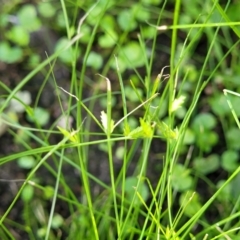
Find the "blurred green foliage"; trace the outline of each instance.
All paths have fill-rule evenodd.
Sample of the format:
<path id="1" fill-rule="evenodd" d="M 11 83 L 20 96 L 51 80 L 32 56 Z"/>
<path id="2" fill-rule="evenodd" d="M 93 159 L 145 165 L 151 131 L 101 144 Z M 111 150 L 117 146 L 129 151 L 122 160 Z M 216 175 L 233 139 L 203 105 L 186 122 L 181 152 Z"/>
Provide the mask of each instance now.
<path id="1" fill-rule="evenodd" d="M 231 111 L 221 89 L 228 88 L 240 93 L 239 51 L 233 51 L 226 60 L 224 56 L 225 52 L 236 42 L 229 26 L 220 30 L 219 38 L 214 42 L 210 60 L 206 64 L 206 71 L 202 73 L 201 68 L 206 58 L 206 51 L 210 46 L 215 33 L 215 28 L 198 29 L 193 27 L 189 32 L 188 28 L 179 30 L 179 41 L 176 47 L 176 59 L 181 63 L 178 72 L 179 84 L 176 89 L 179 99 L 184 96 L 181 108 L 177 109 L 175 116 L 175 126 L 180 125 L 190 105 L 189 100 L 194 93 L 196 82 L 200 77 L 202 82 L 211 75 L 211 80 L 200 98 L 199 105 L 190 120 L 189 125 L 186 129 L 179 162 L 173 170 L 171 178 L 174 190 L 181 193 L 180 205 L 183 205 L 186 192 L 193 193 L 196 189 L 197 181 L 194 176 L 203 176 L 204 180 L 208 175 L 223 171 L 227 174 L 231 173 L 239 166 L 239 153 L 240 147 L 239 140 L 240 132 L 233 119 Z M 152 55 L 151 43 L 157 34 L 160 43 L 165 37 L 169 43 L 168 33 L 157 32 L 149 23 L 156 24 L 163 2 L 162 0 L 121 1 L 109 0 L 101 0 L 86 18 L 80 30 L 83 35 L 79 40 L 77 56 L 81 67 L 86 49 L 91 38 L 92 32 L 102 9 L 107 9 L 97 30 L 97 36 L 86 62 L 86 66 L 92 74 L 104 71 L 116 74 L 116 61 L 112 55 L 116 55 L 121 73 L 136 69 L 144 69 L 139 75 L 134 74 L 126 80 L 132 79 L 140 98 L 144 96 L 146 90 L 143 85 L 146 73 L 145 63 L 153 57 L 153 68 L 151 73 L 154 79 L 161 70 L 159 66 L 168 65 L 170 56 L 169 48 L 157 43 L 155 55 Z M 20 1 L 7 1 L 1 6 L 0 25 L 0 31 L 4 34 L 0 35 L 0 61 L 9 64 L 25 63 L 32 70 L 43 60 L 41 54 L 46 49 L 31 48 L 34 33 L 47 29 L 56 35 L 57 39 L 42 35 L 48 46 L 53 46 L 52 52 L 56 52 L 65 47 L 77 33 L 80 19 L 97 1 L 66 1 L 67 17 L 70 27 L 67 34 L 65 16 L 61 9 L 60 2 L 37 2 L 33 4 L 27 4 Z M 221 15 L 213 7 L 212 1 L 194 1 L 182 0 L 182 5 L 179 23 L 186 24 L 210 22 L 214 23 L 221 20 Z M 28 116 L 29 121 L 44 127 L 50 120 L 50 115 L 48 111 L 41 108 L 36 108 Z M 193 199 L 183 212 L 188 216 L 192 216 L 196 210 L 201 207 L 201 198 L 197 192 Z M 130 84 L 126 81 L 125 92 L 127 100 L 133 109 L 139 102 L 139 97 L 134 92 Z M 72 62 L 73 51 L 70 47 L 59 55 L 58 59 L 66 68 L 70 69 Z M 230 4 L 226 12 L 228 17 L 233 21 L 239 20 L 240 5 L 237 1 Z M 218 196 L 218 201 L 229 202 L 239 193 L 233 186 L 224 189 L 225 192 Z M 125 183 L 126 199 L 131 200 L 134 193 L 131 187 L 137 183 L 136 178 L 127 178 Z M 172 1 L 169 1 L 169 10 L 164 9 L 161 24 L 172 24 L 173 13 L 172 6 Z M 240 98 L 233 96 L 229 96 L 236 115 L 240 118 Z M 161 104 L 158 116 L 160 120 L 167 116 L 168 99 L 164 99 Z M 19 159 L 19 166 L 25 169 L 30 168 L 35 164 L 34 159 Z M 30 201 L 34 193 L 32 188 L 28 186 L 23 193 L 22 198 L 25 202 Z M 145 201 L 149 194 L 147 188 L 144 184 L 139 192 Z M 194 150 L 187 165 L 182 163 L 192 146 Z M 137 119 L 129 117 L 129 125 L 134 128 L 138 125 Z M 62 219 L 57 216 L 53 227 L 58 228 L 62 223 Z M 166 63 L 159 62 L 163 53 L 168 55 Z M 99 103 L 101 107 L 106 107 L 106 99 L 102 97 Z M 159 98 L 152 100 L 153 107 L 159 107 Z M 224 183 L 225 179 L 220 179 L 216 184 L 218 188 Z M 118 103 L 117 98 L 112 97 L 113 105 Z M 219 69 L 215 72 L 214 67 L 221 62 Z M 160 86 L 158 91 L 162 94 L 164 88 Z M 136 199 L 135 204 L 139 204 L 141 199 Z M 166 78 L 162 86 L 168 85 Z M 234 183 L 239 184 L 239 176 Z M 140 44 L 141 40 L 147 44 Z M 22 133 L 18 132 L 21 139 Z M 15 141 L 19 143 L 19 138 Z"/>

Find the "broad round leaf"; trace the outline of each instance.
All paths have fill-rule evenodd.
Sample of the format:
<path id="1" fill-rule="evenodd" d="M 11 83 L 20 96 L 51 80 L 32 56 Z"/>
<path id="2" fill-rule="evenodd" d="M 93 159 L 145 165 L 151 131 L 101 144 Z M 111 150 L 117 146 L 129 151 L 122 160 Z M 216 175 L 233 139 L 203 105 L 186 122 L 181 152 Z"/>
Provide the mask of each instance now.
<path id="1" fill-rule="evenodd" d="M 228 115 L 231 111 L 227 103 L 227 100 L 224 94 L 217 94 L 212 97 L 209 102 L 213 112 L 217 115 L 221 117 Z"/>
<path id="2" fill-rule="evenodd" d="M 142 50 L 140 46 L 137 42 L 131 41 L 133 42 L 130 42 L 121 48 L 118 61 L 121 63 L 121 62 L 128 68 L 140 67 L 144 65 L 145 61 L 144 55 Z M 121 68 L 121 65 L 120 66 Z"/>
<path id="3" fill-rule="evenodd" d="M 201 158 L 201 157 L 194 159 L 194 163 L 193 164 L 195 169 L 200 172 L 204 174 L 208 174 L 213 172 L 217 170 L 219 168 L 220 164 L 219 156 L 215 154 L 211 155 L 206 158 Z"/>
<path id="4" fill-rule="evenodd" d="M 103 63 L 103 60 L 101 55 L 97 53 L 92 51 L 91 53 L 90 51 L 90 53 L 87 60 L 87 66 L 89 66 L 97 70 L 101 68 Z"/>
<path id="5" fill-rule="evenodd" d="M 129 31 L 134 30 L 137 26 L 137 22 L 135 20 L 131 10 L 125 10 L 121 11 L 118 15 L 118 16 L 117 20 L 119 25 L 123 31 Z"/>
<path id="6" fill-rule="evenodd" d="M 59 227 L 61 227 L 64 221 L 63 217 L 61 215 L 57 214 L 56 213 L 53 217 L 51 224 L 51 227 L 54 229 L 59 229 Z"/>
<path id="7" fill-rule="evenodd" d="M 190 129 L 188 128 L 185 133 L 183 142 L 185 143 L 183 144 L 189 144 L 190 145 L 194 143 L 195 141 L 195 136 L 194 132 Z"/>
<path id="8" fill-rule="evenodd" d="M 48 2 L 43 2 L 38 5 L 38 10 L 41 15 L 46 18 L 48 18 L 53 17 L 56 11 L 56 10 L 53 6 L 53 5 Z"/>
<path id="9" fill-rule="evenodd" d="M 21 193 L 21 197 L 24 202 L 27 203 L 32 200 L 34 193 L 34 187 L 30 185 L 26 185 Z"/>
<path id="10" fill-rule="evenodd" d="M 27 115 L 28 120 L 33 122 L 37 122 L 40 126 L 44 126 L 45 125 L 49 122 L 50 116 L 49 112 L 42 108 L 38 107 L 34 109 L 33 108 L 33 112 L 32 115 Z"/>
<path id="11" fill-rule="evenodd" d="M 217 123 L 216 119 L 212 114 L 208 113 L 202 113 L 198 115 L 197 115 L 194 120 L 192 126 L 195 131 L 202 132 L 202 133 L 207 129 L 209 130 L 215 127 Z"/>
<path id="12" fill-rule="evenodd" d="M 109 31 L 107 32 L 103 35 L 99 37 L 98 42 L 101 47 L 105 48 L 109 48 L 115 45 L 117 41 L 118 36 L 116 32 L 112 31 Z"/>
<path id="13" fill-rule="evenodd" d="M 41 23 L 38 17 L 37 18 L 37 13 L 35 8 L 34 6 L 30 4 L 25 4 L 27 5 L 23 5 L 23 7 L 19 10 L 18 14 L 19 22 L 20 20 L 20 25 L 26 29 L 26 30 L 30 31 L 34 31 L 38 30 L 41 26 Z"/>
<path id="14" fill-rule="evenodd" d="M 124 188 L 126 195 L 127 199 L 131 202 L 133 199 L 135 192 L 138 191 L 143 201 L 146 201 L 149 195 L 149 191 L 147 186 L 146 186 L 145 182 L 141 181 L 138 189 L 134 189 L 137 187 L 138 179 L 135 177 L 128 177 L 125 182 L 125 190 Z M 134 205 L 141 205 L 141 200 L 136 194 L 135 198 Z"/>
<path id="15" fill-rule="evenodd" d="M 18 45 L 22 46 L 26 46 L 28 45 L 30 40 L 30 36 L 29 34 L 23 27 L 19 26 L 13 26 L 7 33 L 6 35 L 10 41 L 11 41 Z"/>
<path id="16" fill-rule="evenodd" d="M 228 145 L 230 148 L 231 149 L 238 150 L 240 149 L 239 138 L 240 134 L 240 130 L 237 128 L 234 127 L 229 129 L 228 130 L 226 134 L 226 138 Z"/>
<path id="17" fill-rule="evenodd" d="M 225 151 L 222 155 L 221 158 L 222 161 L 221 164 L 223 168 L 224 169 L 229 172 L 232 172 L 236 170 L 238 166 L 238 162 L 237 164 L 238 158 L 238 153 L 236 151 L 230 150 Z"/>
<path id="18" fill-rule="evenodd" d="M 35 165 L 35 159 L 31 156 L 26 156 L 19 158 L 17 162 L 20 167 L 24 169 L 30 169 L 34 167 Z"/>
<path id="19" fill-rule="evenodd" d="M 8 63 L 13 63 L 18 61 L 22 59 L 23 55 L 22 49 L 18 47 L 10 47 L 10 45 L 6 42 L 0 42 L 0 61 L 2 61 Z"/>
<path id="20" fill-rule="evenodd" d="M 185 168 L 186 167 L 180 164 L 176 164 L 173 170 L 172 177 L 172 184 L 174 189 L 181 192 L 186 190 L 190 188 L 191 187 L 193 183 L 193 179 L 192 178 L 189 174 L 190 173 L 189 169 Z"/>
<path id="21" fill-rule="evenodd" d="M 180 205 L 183 206 L 184 211 L 184 215 L 185 214 L 190 217 L 194 215 L 200 209 L 202 205 L 200 201 L 200 197 L 199 197 L 198 193 L 194 192 L 190 190 L 191 191 L 187 191 L 187 193 L 182 193 L 180 197 Z"/>

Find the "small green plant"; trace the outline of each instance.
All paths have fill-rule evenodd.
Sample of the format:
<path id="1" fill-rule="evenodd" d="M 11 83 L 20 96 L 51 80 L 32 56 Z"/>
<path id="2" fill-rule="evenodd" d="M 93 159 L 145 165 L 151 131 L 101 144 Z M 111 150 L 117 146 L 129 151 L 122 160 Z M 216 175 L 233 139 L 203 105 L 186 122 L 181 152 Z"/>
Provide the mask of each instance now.
<path id="1" fill-rule="evenodd" d="M 4 34 L 5 39 L 1 39 L 0 46 L 0 60 L 7 63 L 13 63 L 22 61 L 25 56 L 26 56 L 27 48 L 30 43 L 30 36 L 32 32 L 39 30 L 41 26 L 41 22 L 37 15 L 36 8 L 32 5 L 28 4 L 22 6 L 16 14 L 11 17 L 15 19 L 10 25 L 10 15 L 6 13 L 3 13 L 2 18 L 8 19 L 9 27 L 7 31 Z M 1 24 L 7 25 L 7 21 Z M 15 45 L 10 45 L 8 41 L 9 41 Z"/>

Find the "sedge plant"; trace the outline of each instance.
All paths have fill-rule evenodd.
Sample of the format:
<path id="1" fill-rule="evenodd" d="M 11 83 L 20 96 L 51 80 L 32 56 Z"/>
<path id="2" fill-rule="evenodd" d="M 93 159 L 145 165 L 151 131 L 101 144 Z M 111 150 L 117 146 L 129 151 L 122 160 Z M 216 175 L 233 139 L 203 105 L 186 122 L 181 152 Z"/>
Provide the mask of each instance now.
<path id="1" fill-rule="evenodd" d="M 36 234 L 40 239 L 108 239 L 217 239 L 228 238 L 237 239 L 239 214 L 238 207 L 239 199 L 234 203 L 230 213 L 222 219 L 218 218 L 213 224 L 207 220 L 208 211 L 224 190 L 239 173 L 240 169 L 236 169 L 218 189 L 204 202 L 198 201 L 197 179 L 193 180 L 189 175 L 195 175 L 190 163 L 192 156 L 182 156 L 188 127 L 201 99 L 201 95 L 211 81 L 215 73 L 238 46 L 239 41 L 231 45 L 225 54 L 219 53 L 217 57 L 218 63 L 212 58 L 212 52 L 216 49 L 221 27 L 228 26 L 235 35 L 239 37 L 238 23 L 230 20 L 227 14 L 228 4 L 223 8 L 217 1 L 213 1 L 205 17 L 200 16 L 190 24 L 181 24 L 180 13 L 182 1 L 178 0 L 174 3 L 174 11 L 171 24 L 167 26 L 161 23 L 168 1 L 164 1 L 156 25 L 149 24 L 154 30 L 151 57 L 147 51 L 146 40 L 142 31 L 138 36 L 138 41 L 144 61 L 147 76 L 142 76 L 134 65 L 133 70 L 140 82 L 128 81 L 138 102 L 134 107 L 130 107 L 121 69 L 121 62 L 118 57 L 130 30 L 125 28 L 101 74 L 94 75 L 95 80 L 104 82 L 104 93 L 97 89 L 88 98 L 84 98 L 88 59 L 103 18 L 115 3 L 111 1 L 100 1 L 88 8 L 83 18 L 77 19 L 78 3 L 75 7 L 73 24 L 78 25 L 73 36 L 67 7 L 65 1 L 60 1 L 69 42 L 64 48 L 51 55 L 24 78 L 14 90 L 10 90 L 2 82 L 1 85 L 8 93 L 0 109 L 0 113 L 12 136 L 17 137 L 15 129 L 23 131 L 27 137 L 36 143 L 37 147 L 32 149 L 30 141 L 20 140 L 22 148 L 20 152 L 0 158 L 1 165 L 12 162 L 23 156 L 34 156 L 36 162 L 34 167 L 29 171 L 25 179 L 12 180 L 21 184 L 9 206 L 1 216 L 0 221 L 1 230 L 0 235 L 2 239 L 14 239 L 11 227 L 20 229 L 31 239 L 35 239 Z M 62 113 L 67 119 L 65 126 L 59 125 L 59 121 L 52 123 L 49 129 L 42 128 L 35 118 L 34 127 L 26 127 L 11 119 L 4 112 L 9 103 L 22 88 L 40 71 L 47 71 L 46 77 L 52 75 L 53 83 Z M 198 77 L 192 85 L 192 95 L 187 98 L 184 93 L 188 80 L 188 72 L 183 70 L 189 55 L 193 56 L 192 48 L 205 31 L 210 35 L 208 48 L 198 73 Z M 157 38 L 159 31 L 167 31 L 171 30 L 171 37 L 169 67 L 159 70 L 156 78 L 152 77 L 153 65 L 156 60 L 154 56 L 157 46 Z M 68 49 L 72 53 L 70 86 L 68 91 L 59 85 L 53 71 L 58 56 Z M 86 20 L 96 11 L 98 16 L 95 21 L 84 53 L 81 70 L 77 64 L 80 39 L 85 35 L 82 31 Z M 160 166 L 157 177 L 153 183 L 148 174 L 152 152 L 151 147 L 156 141 L 164 147 L 164 151 L 154 164 Z M 176 188 L 174 171 L 178 168 L 181 160 L 183 172 L 192 182 L 184 192 Z M 105 164 L 103 159 L 107 159 L 109 182 L 103 180 L 97 175 L 90 171 L 90 165 L 98 165 Z M 9 216 L 20 198 L 23 203 L 23 223 L 12 222 Z M 112 101 L 115 94 L 120 98 L 122 116 L 118 118 Z M 54 181 L 54 184 L 42 183 L 41 168 L 44 168 Z M 121 167 L 116 169 L 116 150 L 118 145 L 122 145 Z M 68 211 L 67 219 L 57 213 L 57 207 L 60 201 Z M 178 37 L 179 30 L 187 31 L 185 40 L 179 51 Z M 102 159 L 90 155 L 100 146 L 105 146 Z M 106 100 L 106 107 L 97 112 L 94 108 L 102 98 Z M 186 111 L 180 122 L 177 117 L 178 110 L 186 106 Z M 64 166 L 69 166 L 75 174 L 69 176 L 64 174 Z M 76 126 L 69 127 L 70 114 L 75 116 Z M 61 138 L 56 144 L 52 144 L 49 138 L 53 135 Z M 112 71 L 116 74 L 117 83 L 107 76 Z M 212 24 L 212 17 L 217 12 L 221 18 Z M 239 122 L 228 98 L 229 105 L 239 128 Z M 16 98 L 25 107 L 28 114 L 32 115 L 32 109 Z M 160 117 L 164 103 L 168 104 L 164 117 Z M 101 191 L 95 194 L 91 186 L 99 186 Z M 68 108 L 64 109 L 62 102 L 66 95 Z M 224 90 L 224 94 L 238 94 L 228 90 Z M 73 189 L 76 185 L 81 189 L 79 193 Z M 139 84 L 143 90 L 143 96 L 138 90 Z M 130 119 L 137 119 L 137 124 L 132 124 Z M 189 215 L 188 208 L 196 207 Z M 114 64 L 114 71 L 110 69 L 112 60 Z M 44 82 L 38 96 L 44 91 Z M 26 188 L 32 195 L 27 198 Z M 164 74 L 165 69 L 169 69 L 169 75 Z M 70 182 L 74 177 L 74 187 Z M 179 202 L 179 194 L 184 197 Z M 46 202 L 51 206 L 45 209 Z M 37 195 L 40 191 L 45 197 Z M 135 168 L 130 172 L 133 163 Z M 127 62 L 131 68 L 131 60 Z M 35 107 L 39 104 L 37 98 Z M 116 86 L 119 91 L 114 90 Z M 44 69 L 49 66 L 49 70 Z"/>

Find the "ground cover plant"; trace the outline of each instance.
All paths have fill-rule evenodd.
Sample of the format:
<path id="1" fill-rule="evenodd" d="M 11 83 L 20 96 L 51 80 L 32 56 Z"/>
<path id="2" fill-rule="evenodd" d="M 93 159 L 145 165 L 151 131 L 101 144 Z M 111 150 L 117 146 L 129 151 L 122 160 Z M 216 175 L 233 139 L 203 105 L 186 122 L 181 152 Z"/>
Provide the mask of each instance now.
<path id="1" fill-rule="evenodd" d="M 239 59 L 239 40 L 240 34 L 238 18 L 239 3 L 232 1 L 175 1 L 165 0 L 117 1 L 111 0 L 89 1 L 5 1 L 1 8 L 0 25 L 2 34 L 0 38 L 0 189 L 1 198 L 0 209 L 0 239 L 193 239 L 238 239 L 240 234 L 239 209 L 240 194 L 239 155 L 240 80 Z"/>

